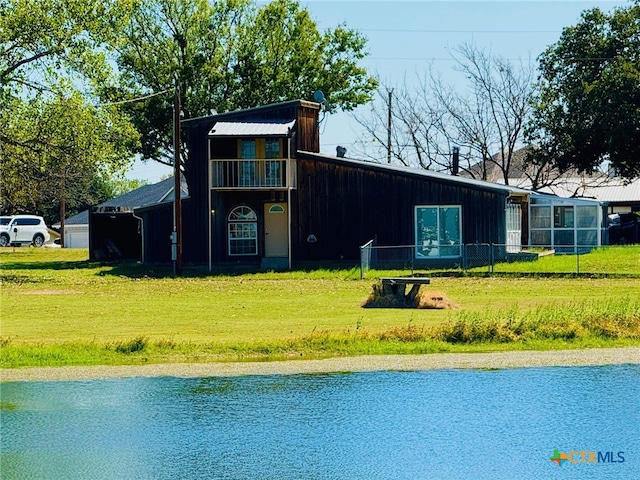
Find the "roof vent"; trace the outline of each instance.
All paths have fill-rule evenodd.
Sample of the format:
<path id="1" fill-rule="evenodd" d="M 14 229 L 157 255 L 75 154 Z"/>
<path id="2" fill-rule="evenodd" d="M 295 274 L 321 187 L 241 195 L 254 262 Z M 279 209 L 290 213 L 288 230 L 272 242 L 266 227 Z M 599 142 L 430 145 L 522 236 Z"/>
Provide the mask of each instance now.
<path id="1" fill-rule="evenodd" d="M 341 146 L 337 146 L 336 149 L 337 153 L 337 157 L 344 158 L 347 150 L 346 148 Z"/>

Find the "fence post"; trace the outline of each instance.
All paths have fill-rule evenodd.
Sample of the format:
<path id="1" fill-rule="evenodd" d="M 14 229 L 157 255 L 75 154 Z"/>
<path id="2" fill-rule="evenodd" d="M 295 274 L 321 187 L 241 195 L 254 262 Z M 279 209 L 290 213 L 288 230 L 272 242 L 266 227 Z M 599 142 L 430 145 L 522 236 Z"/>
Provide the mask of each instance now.
<path id="1" fill-rule="evenodd" d="M 466 271 L 467 269 L 467 250 L 465 245 L 463 244 L 461 244 L 462 257 L 461 266 L 463 271 Z"/>
<path id="2" fill-rule="evenodd" d="M 492 241 L 489 245 L 490 249 L 490 273 L 494 273 L 494 253 L 493 244 Z"/>
<path id="3" fill-rule="evenodd" d="M 414 268 L 415 250 L 415 246 L 412 246 L 410 249 L 409 253 L 411 257 L 411 274 L 413 277 L 414 273 L 415 267 Z"/>

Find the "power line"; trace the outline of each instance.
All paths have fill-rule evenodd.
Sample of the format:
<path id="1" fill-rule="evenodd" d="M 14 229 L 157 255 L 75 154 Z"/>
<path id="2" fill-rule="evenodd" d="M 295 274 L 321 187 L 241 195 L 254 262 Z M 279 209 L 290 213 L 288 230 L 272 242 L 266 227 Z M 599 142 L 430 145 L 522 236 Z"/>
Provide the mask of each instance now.
<path id="1" fill-rule="evenodd" d="M 524 33 L 529 34 L 552 33 L 561 33 L 561 30 L 480 30 L 474 29 L 470 30 L 452 29 L 368 29 L 355 29 L 359 32 L 391 33 L 473 33 L 471 34 L 478 33 L 505 34 Z"/>
<path id="2" fill-rule="evenodd" d="M 164 94 L 168 92 L 171 92 L 175 89 L 171 88 L 159 92 L 153 93 L 139 97 L 115 102 L 109 102 L 100 104 L 100 106 L 106 106 L 117 105 L 136 102 Z"/>

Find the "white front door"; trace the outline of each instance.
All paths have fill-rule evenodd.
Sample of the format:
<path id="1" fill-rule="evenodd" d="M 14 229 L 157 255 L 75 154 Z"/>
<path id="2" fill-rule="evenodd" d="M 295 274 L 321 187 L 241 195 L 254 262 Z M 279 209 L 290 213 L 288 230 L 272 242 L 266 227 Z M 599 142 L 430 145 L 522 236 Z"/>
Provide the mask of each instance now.
<path id="1" fill-rule="evenodd" d="M 517 253 L 521 251 L 521 207 L 517 204 L 509 204 L 506 208 L 506 252 L 511 253 Z"/>
<path id="2" fill-rule="evenodd" d="M 288 257 L 288 212 L 286 203 L 279 202 L 277 203 L 266 203 L 264 208 L 265 222 L 265 257 Z"/>

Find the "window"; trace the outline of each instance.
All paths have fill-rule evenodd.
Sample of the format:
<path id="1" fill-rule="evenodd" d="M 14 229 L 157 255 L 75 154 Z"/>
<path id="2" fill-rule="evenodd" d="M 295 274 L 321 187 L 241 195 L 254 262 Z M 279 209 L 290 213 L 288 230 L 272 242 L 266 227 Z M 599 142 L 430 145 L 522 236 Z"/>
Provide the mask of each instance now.
<path id="1" fill-rule="evenodd" d="M 257 255 L 258 251 L 257 238 L 257 217 L 253 209 L 247 206 L 240 206 L 233 209 L 230 213 L 228 219 L 228 251 L 230 256 L 251 255 Z"/>
<path id="2" fill-rule="evenodd" d="M 282 183 L 280 173 L 281 162 L 270 160 L 273 159 L 281 159 L 280 146 L 280 139 L 267 139 L 265 142 L 265 158 L 267 159 L 265 163 L 265 175 L 266 185 L 274 187 L 282 186 Z"/>
<path id="3" fill-rule="evenodd" d="M 256 156 L 256 142 L 252 139 L 241 139 L 241 159 L 246 159 L 251 161 L 241 161 L 240 170 L 239 186 L 252 186 L 256 185 L 255 171 L 256 164 L 255 160 Z"/>
<path id="4" fill-rule="evenodd" d="M 573 206 L 554 206 L 554 228 L 574 228 L 574 210 Z"/>
<path id="5" fill-rule="evenodd" d="M 416 232 L 416 258 L 435 257 L 457 257 L 461 255 L 461 206 L 415 206 Z"/>
<path id="6" fill-rule="evenodd" d="M 598 229 L 598 206 L 576 206 L 576 226 L 580 229 L 584 228 L 593 229 Z"/>
<path id="7" fill-rule="evenodd" d="M 551 228 L 551 206 L 531 206 L 531 228 L 541 228 L 546 229 Z"/>

